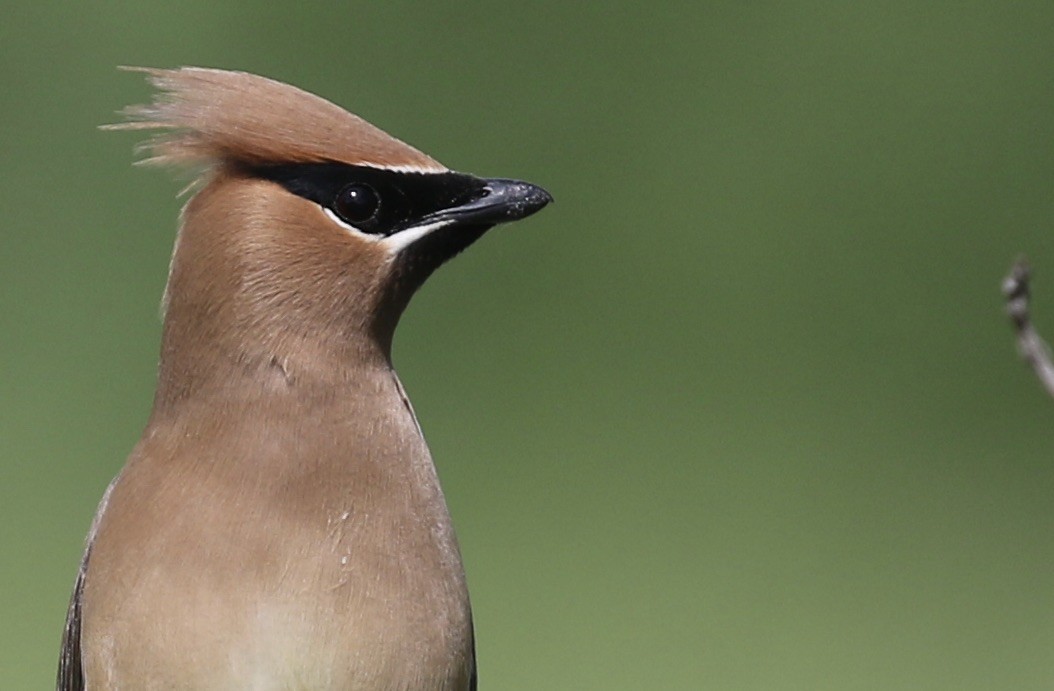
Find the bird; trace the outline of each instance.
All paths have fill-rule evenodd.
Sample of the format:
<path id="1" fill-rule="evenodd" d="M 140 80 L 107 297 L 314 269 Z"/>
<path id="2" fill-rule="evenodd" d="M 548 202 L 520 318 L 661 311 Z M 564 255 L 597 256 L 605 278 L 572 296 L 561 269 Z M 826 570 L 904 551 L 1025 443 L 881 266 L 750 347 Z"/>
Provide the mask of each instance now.
<path id="1" fill-rule="evenodd" d="M 156 392 L 143 434 L 103 496 L 91 525 L 64 626 L 57 691 L 116 689 L 303 689 L 460 691 L 478 688 L 474 630 L 461 553 L 430 452 L 391 359 L 392 336 L 409 299 L 433 272 L 496 225 L 529 217 L 553 201 L 546 189 L 528 182 L 458 173 L 332 102 L 296 87 L 246 72 L 184 66 L 176 69 L 137 68 L 154 87 L 153 102 L 124 109 L 125 121 L 110 128 L 148 131 L 143 163 L 190 170 L 196 177 L 181 213 L 165 289 Z"/>

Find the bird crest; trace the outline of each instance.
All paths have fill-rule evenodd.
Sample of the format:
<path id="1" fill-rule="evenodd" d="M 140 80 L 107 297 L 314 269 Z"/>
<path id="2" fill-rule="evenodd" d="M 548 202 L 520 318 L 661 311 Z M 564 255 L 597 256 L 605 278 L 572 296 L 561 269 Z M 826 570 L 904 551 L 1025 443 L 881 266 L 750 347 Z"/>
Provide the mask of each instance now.
<path id="1" fill-rule="evenodd" d="M 158 90 L 152 103 L 127 107 L 121 112 L 128 120 L 104 128 L 122 130 L 168 130 L 142 144 L 146 165 L 211 165 L 219 163 L 243 163 L 253 165 L 332 162 L 422 173 L 445 172 L 446 168 L 435 160 L 330 101 L 290 85 L 249 73 L 212 69 L 185 67 L 177 69 L 124 68 L 146 74 L 151 84 Z"/>

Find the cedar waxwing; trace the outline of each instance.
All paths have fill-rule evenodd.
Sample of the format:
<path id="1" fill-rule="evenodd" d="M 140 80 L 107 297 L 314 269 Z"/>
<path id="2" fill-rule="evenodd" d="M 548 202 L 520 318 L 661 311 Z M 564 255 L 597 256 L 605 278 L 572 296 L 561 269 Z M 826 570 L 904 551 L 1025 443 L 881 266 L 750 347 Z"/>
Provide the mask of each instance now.
<path id="1" fill-rule="evenodd" d="M 204 166 L 198 190 L 183 208 L 164 298 L 164 321 L 156 396 L 143 436 L 104 495 L 92 524 L 67 619 L 57 682 L 61 691 L 76 689 L 319 689 L 464 690 L 477 688 L 471 613 L 459 549 L 428 448 L 389 358 L 393 331 L 410 297 L 430 274 L 496 224 L 524 218 L 552 201 L 548 192 L 529 183 L 459 174 L 326 100 L 282 83 L 243 73 L 184 67 L 176 70 L 144 70 L 160 92 L 152 105 L 129 108 L 122 129 L 169 130 L 146 144 L 150 163 Z"/>

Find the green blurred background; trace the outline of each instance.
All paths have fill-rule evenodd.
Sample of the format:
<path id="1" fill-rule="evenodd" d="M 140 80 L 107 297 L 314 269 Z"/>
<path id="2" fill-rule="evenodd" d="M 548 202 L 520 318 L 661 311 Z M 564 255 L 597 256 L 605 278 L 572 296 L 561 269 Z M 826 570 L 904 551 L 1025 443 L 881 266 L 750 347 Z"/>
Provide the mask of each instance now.
<path id="1" fill-rule="evenodd" d="M 558 202 L 530 221 L 494 232 L 435 276 L 411 305 L 397 337 L 395 359 L 430 440 L 459 531 L 475 607 L 482 682 L 485 689 L 1054 689 L 1054 407 L 1016 356 L 997 287 L 1013 257 L 1026 250 L 1036 264 L 1037 320 L 1054 337 L 1054 3 L 1037 2 L 363 3 L 7 3 L 0 33 L 0 684 L 6 690 L 50 687 L 67 599 L 95 503 L 140 433 L 151 402 L 159 329 L 158 307 L 179 206 L 178 179 L 130 167 L 135 134 L 97 132 L 118 108 L 150 96 L 140 76 L 116 72 L 115 65 L 204 65 L 256 71 L 325 95 L 458 169 L 541 182 Z"/>

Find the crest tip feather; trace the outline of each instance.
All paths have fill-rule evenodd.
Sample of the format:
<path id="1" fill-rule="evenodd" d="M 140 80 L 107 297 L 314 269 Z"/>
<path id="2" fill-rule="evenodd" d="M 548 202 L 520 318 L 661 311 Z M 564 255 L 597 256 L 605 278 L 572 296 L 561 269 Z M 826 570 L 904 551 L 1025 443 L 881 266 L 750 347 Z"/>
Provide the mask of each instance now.
<path id="1" fill-rule="evenodd" d="M 433 159 L 329 101 L 290 85 L 244 72 L 191 67 L 173 69 L 121 66 L 119 70 L 144 74 L 156 91 L 152 103 L 126 107 L 119 112 L 125 121 L 101 126 L 105 131 L 140 130 L 169 130 L 143 143 L 139 149 L 147 154 L 145 165 L 233 163 L 270 164 L 335 162 L 427 172 L 443 172 L 447 169 Z"/>

